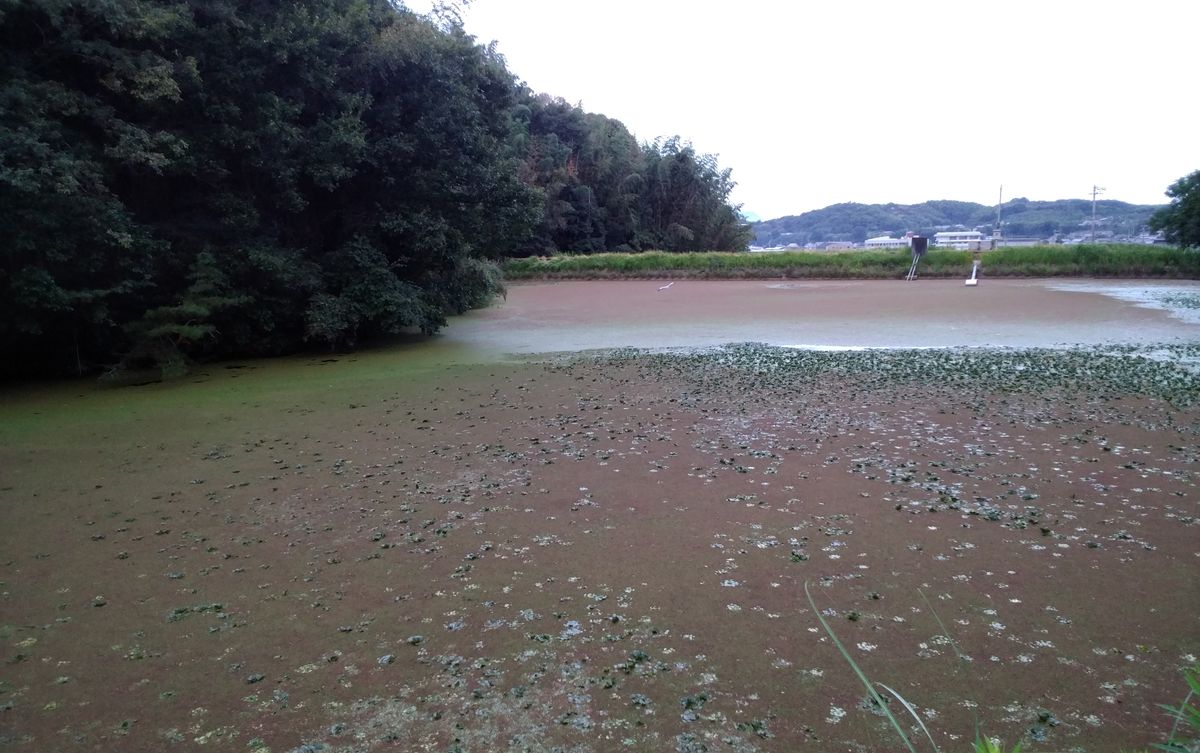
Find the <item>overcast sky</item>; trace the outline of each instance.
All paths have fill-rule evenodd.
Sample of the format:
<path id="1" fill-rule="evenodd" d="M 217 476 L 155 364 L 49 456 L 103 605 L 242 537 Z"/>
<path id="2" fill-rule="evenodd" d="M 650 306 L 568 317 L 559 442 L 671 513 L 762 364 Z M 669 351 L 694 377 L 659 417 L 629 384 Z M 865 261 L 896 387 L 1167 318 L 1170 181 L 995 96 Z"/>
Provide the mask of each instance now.
<path id="1" fill-rule="evenodd" d="M 994 204 L 1002 183 L 1005 198 L 1055 199 L 1088 197 L 1094 183 L 1107 189 L 1103 197 L 1138 203 L 1166 203 L 1163 193 L 1171 182 L 1200 167 L 1200 58 L 1200 3 L 1193 0 L 1142 0 L 1138 2 L 1055 0 L 856 2 L 849 0 L 603 0 L 474 0 L 464 12 L 464 28 L 484 44 L 495 39 L 512 72 L 532 87 L 622 121 L 641 141 L 678 133 L 700 151 L 717 153 L 738 184 L 732 199 L 765 219 L 807 211 L 840 202 L 906 203 L 945 198 Z M 428 0 L 409 2 L 414 10 L 428 9 Z"/>

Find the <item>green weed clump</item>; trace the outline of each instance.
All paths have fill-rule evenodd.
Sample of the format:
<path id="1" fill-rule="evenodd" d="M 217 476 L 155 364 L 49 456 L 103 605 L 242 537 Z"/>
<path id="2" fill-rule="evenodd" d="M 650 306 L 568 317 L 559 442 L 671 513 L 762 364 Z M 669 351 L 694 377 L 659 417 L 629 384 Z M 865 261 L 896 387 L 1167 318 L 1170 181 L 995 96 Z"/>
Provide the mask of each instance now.
<path id="1" fill-rule="evenodd" d="M 1006 753 L 1002 744 L 988 738 L 977 737 L 974 743 L 974 753 Z M 1020 753 L 1022 745 L 1018 743 L 1011 749 L 1010 753 Z"/>
<path id="2" fill-rule="evenodd" d="M 907 272 L 912 259 L 909 251 L 902 249 L 835 252 L 798 251 L 761 253 L 710 252 L 694 253 L 643 252 L 520 258 L 507 261 L 503 267 L 507 280 L 550 279 L 690 278 L 695 279 L 901 279 Z M 1200 251 L 1130 244 L 1118 245 L 1082 245 L 1070 246 L 1007 247 L 979 253 L 983 277 L 1048 277 L 1059 276 L 1200 278 Z M 918 273 L 920 277 L 968 277 L 974 255 L 966 251 L 931 249 L 920 262 Z"/>
<path id="3" fill-rule="evenodd" d="M 1200 707 L 1190 701 L 1200 695 L 1200 663 L 1185 671 L 1185 679 L 1190 690 L 1177 708 L 1165 704 L 1161 706 L 1174 721 L 1166 743 L 1153 745 L 1154 750 L 1168 751 L 1166 753 L 1194 753 L 1200 750 Z"/>

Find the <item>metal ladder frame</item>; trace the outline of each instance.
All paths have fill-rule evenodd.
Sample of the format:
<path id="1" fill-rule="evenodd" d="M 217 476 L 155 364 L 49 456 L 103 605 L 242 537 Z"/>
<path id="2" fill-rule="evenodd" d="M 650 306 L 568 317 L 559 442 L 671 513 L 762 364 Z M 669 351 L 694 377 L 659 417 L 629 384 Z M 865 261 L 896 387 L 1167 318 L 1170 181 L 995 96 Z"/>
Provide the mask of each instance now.
<path id="1" fill-rule="evenodd" d="M 919 254 L 914 253 L 912 262 L 905 279 L 909 281 L 916 279 L 916 272 L 921 258 Z"/>

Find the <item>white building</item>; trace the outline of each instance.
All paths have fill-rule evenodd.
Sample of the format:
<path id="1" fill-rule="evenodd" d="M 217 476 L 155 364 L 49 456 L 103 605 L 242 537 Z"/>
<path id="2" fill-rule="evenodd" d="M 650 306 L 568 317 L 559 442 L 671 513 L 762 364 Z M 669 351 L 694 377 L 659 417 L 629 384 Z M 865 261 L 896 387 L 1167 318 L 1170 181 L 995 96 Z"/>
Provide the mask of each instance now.
<path id="1" fill-rule="evenodd" d="M 935 233 L 933 240 L 933 246 L 953 248 L 957 250 L 978 250 L 982 248 L 984 239 L 983 234 L 978 231 L 945 231 Z"/>
<path id="2" fill-rule="evenodd" d="M 907 248 L 910 244 L 908 238 L 894 238 L 887 236 L 871 238 L 866 240 L 864 246 L 869 249 L 884 248 Z"/>

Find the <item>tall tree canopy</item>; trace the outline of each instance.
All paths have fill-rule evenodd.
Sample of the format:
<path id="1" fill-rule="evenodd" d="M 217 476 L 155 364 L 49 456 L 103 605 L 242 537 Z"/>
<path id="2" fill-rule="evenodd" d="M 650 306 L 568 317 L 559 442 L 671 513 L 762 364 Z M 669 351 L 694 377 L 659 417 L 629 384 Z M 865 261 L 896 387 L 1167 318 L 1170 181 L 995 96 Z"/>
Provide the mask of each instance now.
<path id="1" fill-rule="evenodd" d="M 1161 230 L 1168 241 L 1185 248 L 1200 248 L 1200 169 L 1174 182 L 1166 192 L 1172 203 L 1157 212 L 1150 220 L 1150 227 L 1155 230 Z"/>
<path id="2" fill-rule="evenodd" d="M 644 215 L 641 231 L 641 246 L 648 248 L 660 248 L 671 251 L 744 250 L 752 232 L 733 206 L 728 205 L 728 196 L 734 186 L 729 169 L 720 170 L 715 156 L 697 154 L 691 146 L 676 138 L 656 141 L 644 148 L 646 163 Z"/>
<path id="3" fill-rule="evenodd" d="M 670 242 L 675 236 L 656 227 L 660 215 L 700 236 L 708 221 L 669 214 L 704 202 L 680 198 L 669 210 L 657 208 L 647 151 L 616 121 L 528 93 L 492 48 L 479 45 L 454 22 L 434 22 L 387 0 L 9 0 L 0 4 L 0 227 L 0 342 L 8 363 L 36 373 L 83 372 L 118 363 L 178 365 L 191 358 L 283 353 L 308 345 L 347 346 L 363 338 L 409 330 L 435 331 L 449 314 L 483 303 L 500 285 L 493 259 L 533 250 L 590 251 Z M 712 181 L 704 161 L 684 147 L 700 181 Z"/>
<path id="4" fill-rule="evenodd" d="M 640 145 L 622 123 L 545 95 L 528 96 L 529 144 L 526 175 L 546 196 L 542 221 L 533 239 L 523 248 L 534 253 L 562 251 L 580 253 L 655 249 L 674 251 L 737 251 L 746 249 L 753 232 L 727 200 L 734 185 L 729 171 L 718 168 L 716 156 L 697 153 L 691 145 L 676 137 Z"/>

